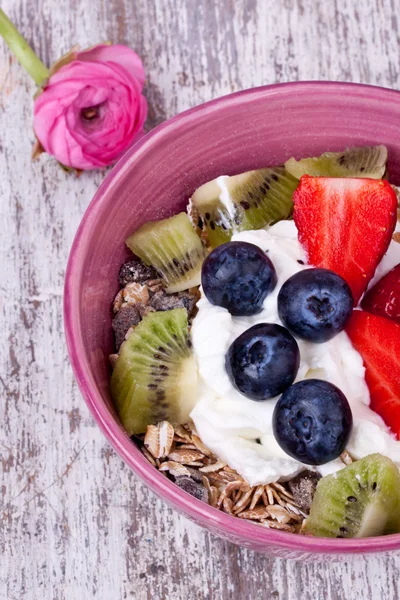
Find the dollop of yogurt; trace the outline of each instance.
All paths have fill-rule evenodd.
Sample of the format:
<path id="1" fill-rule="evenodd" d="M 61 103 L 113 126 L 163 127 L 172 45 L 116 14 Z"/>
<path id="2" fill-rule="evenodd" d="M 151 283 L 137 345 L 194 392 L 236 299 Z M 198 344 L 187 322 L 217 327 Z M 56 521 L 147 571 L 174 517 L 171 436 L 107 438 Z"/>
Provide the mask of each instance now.
<path id="1" fill-rule="evenodd" d="M 202 293 L 192 330 L 192 342 L 200 379 L 197 402 L 191 415 L 201 439 L 212 451 L 233 468 L 252 486 L 287 480 L 308 467 L 287 455 L 276 442 L 272 429 L 272 415 L 278 398 L 257 402 L 247 398 L 233 387 L 225 369 L 225 355 L 231 343 L 242 333 L 253 325 L 262 322 L 282 324 L 277 312 L 277 298 L 280 288 L 287 279 L 300 270 L 307 268 L 304 252 L 298 240 L 296 225 L 293 221 L 282 221 L 264 230 L 248 231 L 235 234 L 232 240 L 249 242 L 258 246 L 268 254 L 276 269 L 278 280 L 275 290 L 265 299 L 262 312 L 251 317 L 234 317 L 224 308 L 212 305 Z M 338 386 L 348 399 L 353 414 L 354 426 L 347 449 L 357 459 L 374 452 L 379 452 L 391 458 L 400 465 L 400 442 L 395 440 L 381 418 L 369 408 L 370 400 L 362 358 L 352 345 L 345 332 L 341 332 L 334 339 L 319 345 L 297 339 L 300 350 L 301 360 L 296 382 L 310 377 L 324 379 Z M 380 267 L 380 277 L 400 262 L 400 244 L 393 242 Z M 338 459 L 324 465 L 314 468 L 324 475 L 334 472 L 344 467 L 342 460 Z"/>

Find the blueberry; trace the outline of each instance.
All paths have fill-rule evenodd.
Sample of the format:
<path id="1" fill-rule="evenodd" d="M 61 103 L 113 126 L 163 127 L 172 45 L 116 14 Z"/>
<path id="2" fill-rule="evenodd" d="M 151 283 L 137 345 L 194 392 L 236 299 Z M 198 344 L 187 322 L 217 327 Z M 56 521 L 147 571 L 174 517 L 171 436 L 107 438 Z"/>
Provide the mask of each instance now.
<path id="1" fill-rule="evenodd" d="M 274 324 L 261 323 L 253 326 L 240 335 L 230 346 L 226 355 L 226 369 L 233 386 L 244 395 L 254 400 L 260 401 L 275 397 L 281 393 L 291 385 L 296 377 L 300 361 L 299 349 L 296 341 L 290 333 L 280 325 Z"/>
<path id="2" fill-rule="evenodd" d="M 279 316 L 285 326 L 297 337 L 311 342 L 320 343 L 328 341 L 343 330 L 347 321 L 351 315 L 354 303 L 350 287 L 344 279 L 332 271 L 326 269 L 316 268 L 303 270 L 290 277 L 283 285 L 278 296 L 278 310 Z"/>
<path id="3" fill-rule="evenodd" d="M 234 316 L 249 316 L 259 313 L 262 309 L 264 299 L 275 288 L 277 281 L 276 271 L 271 261 L 263 251 L 256 245 L 244 242 L 229 242 L 214 249 L 204 261 L 202 269 L 202 285 L 205 294 L 210 303 L 226 308 Z"/>
<path id="4" fill-rule="evenodd" d="M 276 440 L 280 446 L 286 453 L 300 462 L 311 465 L 320 465 L 335 459 L 344 451 L 350 435 L 353 421 L 350 406 L 344 394 L 334 385 L 324 380 L 308 379 L 295 384 L 285 391 L 275 406 L 273 417 L 273 429 Z"/>

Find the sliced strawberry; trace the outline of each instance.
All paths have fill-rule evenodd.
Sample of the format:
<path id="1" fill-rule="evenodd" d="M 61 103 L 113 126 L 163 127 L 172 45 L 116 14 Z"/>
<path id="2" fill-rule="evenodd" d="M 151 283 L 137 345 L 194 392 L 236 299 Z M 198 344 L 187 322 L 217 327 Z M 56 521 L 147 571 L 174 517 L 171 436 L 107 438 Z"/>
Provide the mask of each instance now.
<path id="1" fill-rule="evenodd" d="M 332 270 L 342 276 L 350 284 L 356 305 L 373 276 L 376 268 L 388 248 L 396 223 L 397 198 L 388 181 L 381 180 L 346 178 L 327 178 L 311 177 L 306 175 L 301 178 L 298 188 L 294 193 L 294 218 L 299 234 L 299 239 L 307 253 L 310 264 Z"/>
<path id="2" fill-rule="evenodd" d="M 381 279 L 367 292 L 362 301 L 362 308 L 371 313 L 379 315 L 400 323 L 400 264 L 395 267 Z"/>
<path id="3" fill-rule="evenodd" d="M 400 325 L 385 318 L 362 311 L 356 310 L 352 315 L 346 329 L 353 345 L 362 356 L 366 370 L 366 380 L 371 396 L 371 408 L 380 415 L 400 440 Z"/>

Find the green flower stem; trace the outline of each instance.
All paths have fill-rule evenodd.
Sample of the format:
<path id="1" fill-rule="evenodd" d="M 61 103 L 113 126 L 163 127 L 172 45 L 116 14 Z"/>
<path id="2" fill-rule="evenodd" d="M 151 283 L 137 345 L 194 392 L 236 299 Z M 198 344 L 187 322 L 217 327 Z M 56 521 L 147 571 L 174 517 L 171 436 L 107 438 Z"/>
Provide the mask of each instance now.
<path id="1" fill-rule="evenodd" d="M 25 40 L 1 8 L 0 11 L 0 34 L 4 39 L 10 49 L 27 72 L 33 79 L 39 87 L 49 76 L 49 71 L 46 67 L 33 51 Z"/>

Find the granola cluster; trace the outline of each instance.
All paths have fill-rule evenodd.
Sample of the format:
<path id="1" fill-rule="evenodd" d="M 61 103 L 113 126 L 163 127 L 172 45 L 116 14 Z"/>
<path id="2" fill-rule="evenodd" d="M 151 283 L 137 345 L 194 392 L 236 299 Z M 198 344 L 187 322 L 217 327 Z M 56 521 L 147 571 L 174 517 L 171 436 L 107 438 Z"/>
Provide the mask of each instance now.
<path id="1" fill-rule="evenodd" d="M 187 291 L 170 294 L 166 293 L 163 281 L 152 267 L 148 267 L 141 262 L 133 260 L 126 263 L 120 268 L 119 281 L 122 287 L 115 297 L 113 304 L 113 311 L 114 315 L 112 326 L 115 336 L 116 351 L 119 352 L 120 346 L 130 333 L 149 312 L 169 310 L 179 308 L 185 308 L 188 312 L 189 318 L 194 316 L 195 306 L 199 296 L 197 288 Z M 113 366 L 118 355 L 114 354 L 110 356 L 110 361 Z"/>
<path id="2" fill-rule="evenodd" d="M 142 452 L 152 465 L 169 477 L 180 487 L 195 497 L 226 513 L 262 526 L 292 532 L 300 532 L 303 522 L 307 515 L 319 477 L 318 475 L 308 472 L 297 477 L 292 491 L 289 484 L 272 483 L 267 485 L 251 486 L 234 470 L 218 458 L 202 443 L 192 423 L 174 427 L 169 423 L 164 421 L 156 425 L 149 426 L 145 436 L 140 439 Z"/>
<path id="3" fill-rule="evenodd" d="M 194 205 L 192 199 L 190 199 L 187 208 L 187 213 L 190 220 L 194 229 L 201 239 L 203 243 L 207 246 L 209 246 L 209 243 L 206 229 L 202 218 L 198 209 Z"/>

